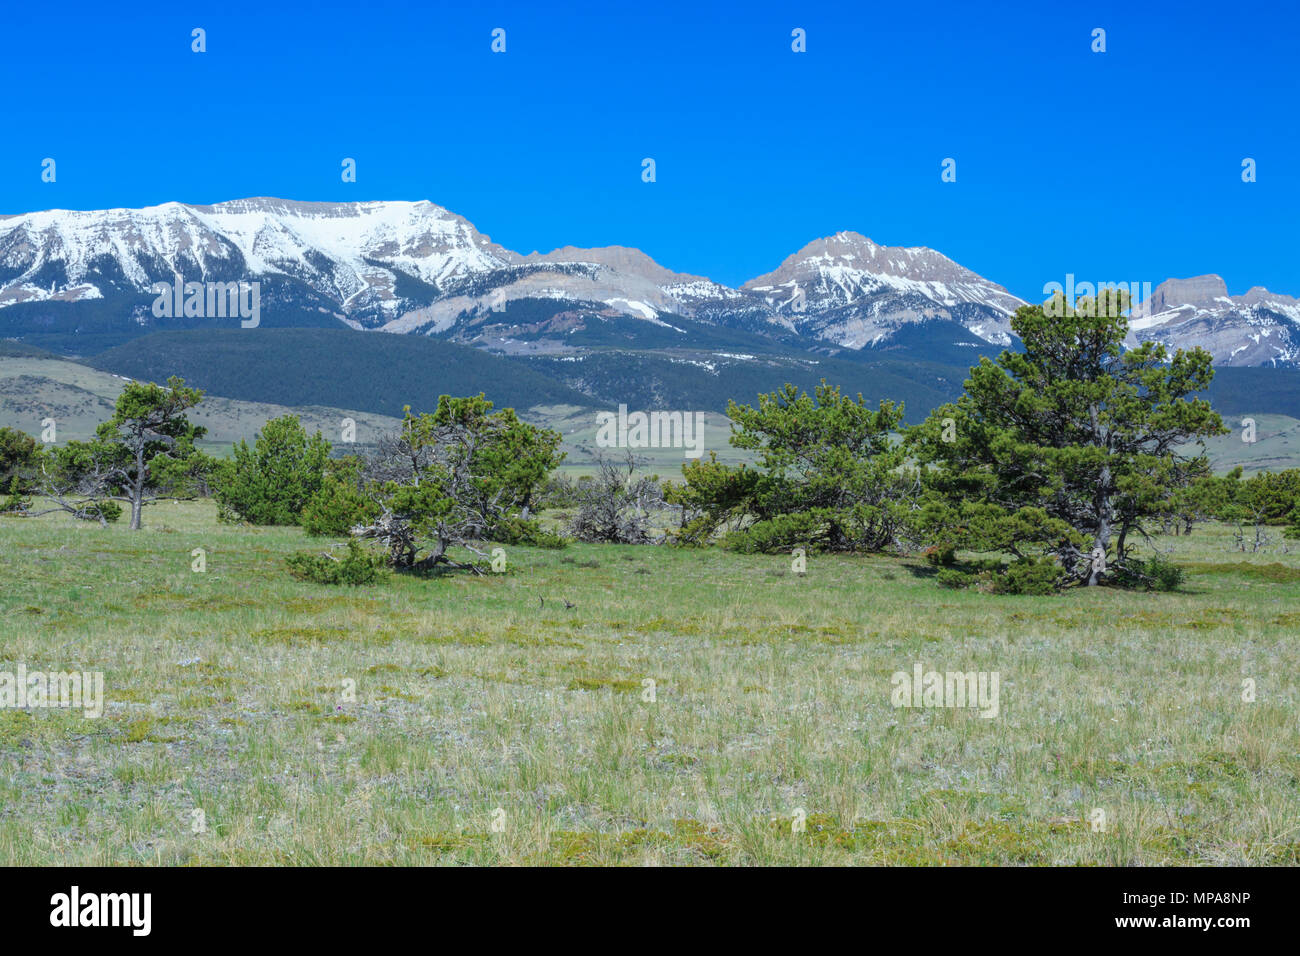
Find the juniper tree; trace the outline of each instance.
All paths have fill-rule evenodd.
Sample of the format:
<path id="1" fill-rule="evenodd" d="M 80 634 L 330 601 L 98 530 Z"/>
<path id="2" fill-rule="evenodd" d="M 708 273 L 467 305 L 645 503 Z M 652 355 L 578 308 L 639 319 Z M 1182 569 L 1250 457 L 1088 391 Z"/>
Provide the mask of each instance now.
<path id="1" fill-rule="evenodd" d="M 119 502 L 130 506 L 130 530 L 139 530 L 143 506 L 158 497 L 192 496 L 214 461 L 196 450 L 195 443 L 207 430 L 188 421 L 185 413 L 201 401 L 202 391 L 186 387 L 182 378 L 172 376 L 165 387 L 150 383 L 129 382 L 118 396 L 112 417 L 99 425 L 92 441 L 72 442 L 45 455 L 35 491 L 54 503 L 52 510 L 64 510 L 80 518 L 115 520 Z"/>
<path id="2" fill-rule="evenodd" d="M 733 424 L 732 446 L 757 454 L 756 467 L 719 464 L 715 457 L 683 466 L 684 486 L 674 486 L 669 498 L 689 515 L 678 538 L 701 542 L 728 525 L 736 529 L 723 540 L 740 550 L 774 552 L 804 543 L 835 551 L 874 551 L 895 545 L 903 531 L 917 488 L 916 474 L 905 466 L 903 448 L 892 434 L 902 422 L 903 406 L 885 400 L 873 411 L 859 394 L 856 401 L 824 382 L 810 396 L 789 383 L 779 391 L 759 396 L 757 408 L 729 402 L 728 415 Z"/>
<path id="3" fill-rule="evenodd" d="M 15 494 L 26 490 L 32 480 L 38 458 L 38 447 L 34 438 L 20 430 L 8 427 L 0 427 L 0 489 L 7 490 L 16 482 L 14 488 Z"/>
<path id="4" fill-rule="evenodd" d="M 408 406 L 398 433 L 381 440 L 379 453 L 368 461 L 364 471 L 365 488 L 375 507 L 375 514 L 353 528 L 353 535 L 381 540 L 387 547 L 393 567 L 410 570 L 429 569 L 439 564 L 465 568 L 447 553 L 455 546 L 482 555 L 475 542 L 529 540 L 542 535 L 527 513 L 536 491 L 563 456 L 558 450 L 560 434 L 521 422 L 510 408 L 493 412 L 493 404 L 481 396 L 463 398 L 441 397 L 436 412 L 413 415 Z"/>
<path id="5" fill-rule="evenodd" d="M 267 421 L 251 448 L 243 439 L 234 446 L 232 460 L 221 469 L 215 495 L 220 508 L 219 516 L 225 520 L 237 519 L 258 525 L 292 525 L 298 523 L 305 507 L 322 486 L 331 445 L 318 431 L 310 437 L 296 415 L 291 414 Z"/>
<path id="6" fill-rule="evenodd" d="M 1173 493 L 1209 473 L 1203 447 L 1197 456 L 1184 453 L 1188 443 L 1227 431 L 1207 401 L 1189 396 L 1204 390 L 1214 376 L 1210 354 L 1198 348 L 1169 355 L 1161 344 L 1148 342 L 1126 352 L 1126 301 L 1104 292 L 1097 302 L 1082 300 L 1078 309 L 1056 305 L 1020 307 L 1011 323 L 1025 350 L 1003 352 L 995 362 L 985 358 L 971 371 L 959 401 L 940 407 L 908 436 L 911 446 L 926 465 L 928 495 L 922 524 L 942 542 L 977 551 L 1009 553 L 1019 558 L 1054 555 L 1070 578 L 1093 586 L 1101 582 L 1110 568 L 1141 576 L 1140 566 L 1131 561 L 1132 536 L 1145 535 L 1144 520 L 1168 512 Z"/>
<path id="7" fill-rule="evenodd" d="M 8 496 L 0 504 L 0 513 L 20 511 L 29 504 L 26 497 L 33 488 L 35 478 L 39 470 L 40 450 L 34 438 L 19 430 L 8 427 L 0 427 L 0 496 Z"/>

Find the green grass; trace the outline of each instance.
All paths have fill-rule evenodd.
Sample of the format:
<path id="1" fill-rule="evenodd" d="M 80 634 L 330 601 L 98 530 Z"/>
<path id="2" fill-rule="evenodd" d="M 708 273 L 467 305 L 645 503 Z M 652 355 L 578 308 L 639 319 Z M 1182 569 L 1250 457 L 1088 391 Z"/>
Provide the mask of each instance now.
<path id="1" fill-rule="evenodd" d="M 297 583 L 283 566 L 286 554 L 313 545 L 299 530 L 221 527 L 209 502 L 151 507 L 141 532 L 73 523 L 63 516 L 0 520 L 0 669 L 103 670 L 106 714 L 96 722 L 60 709 L 0 710 L 0 864 L 102 864 L 1294 864 L 1300 861 L 1300 730 L 1295 719 L 1300 655 L 1300 553 L 1234 554 L 1222 528 L 1160 541 L 1189 572 L 1183 593 L 1146 595 L 1098 588 L 1045 599 L 939 589 L 919 559 L 809 555 L 807 575 L 793 575 L 788 558 L 647 547 L 573 546 L 561 552 L 510 547 L 505 575 L 405 578 L 355 590 Z M 936 670 L 998 671 L 1001 709 L 995 720 L 952 709 L 893 709 L 889 676 L 918 662 Z M 206 573 L 191 572 L 191 549 L 206 549 Z M 1255 703 L 1241 700 L 1245 677 L 1258 683 Z M 1107 812 L 1104 832 L 1087 823 L 1094 808 Z"/>

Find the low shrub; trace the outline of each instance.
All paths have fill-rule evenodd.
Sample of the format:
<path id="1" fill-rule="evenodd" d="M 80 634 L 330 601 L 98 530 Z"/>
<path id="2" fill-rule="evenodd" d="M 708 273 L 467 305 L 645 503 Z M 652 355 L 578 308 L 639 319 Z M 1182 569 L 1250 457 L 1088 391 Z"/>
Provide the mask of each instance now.
<path id="1" fill-rule="evenodd" d="M 332 555 L 313 552 L 299 552 L 285 559 L 291 574 L 298 579 L 321 584 L 358 586 L 376 583 L 386 571 L 386 561 L 383 556 L 370 553 L 354 540 L 349 540 L 347 554 L 340 558 Z"/>
<path id="2" fill-rule="evenodd" d="M 339 536 L 347 534 L 356 525 L 368 523 L 377 516 L 379 509 L 375 502 L 360 490 L 355 480 L 348 476 L 329 475 L 325 478 L 321 487 L 309 500 L 301 513 L 300 522 L 310 536 Z"/>
<path id="3" fill-rule="evenodd" d="M 555 533 L 543 529 L 535 519 L 525 519 L 515 516 L 496 523 L 489 537 L 492 541 L 510 545 L 524 545 L 552 549 L 565 549 L 568 545 L 568 540 Z"/>
<path id="4" fill-rule="evenodd" d="M 956 547 L 935 545 L 924 548 L 923 555 L 928 563 L 937 567 L 952 568 L 956 563 Z"/>
<path id="5" fill-rule="evenodd" d="M 937 572 L 935 579 L 940 586 L 955 589 L 959 589 L 969 587 L 977 581 L 977 576 L 967 572 L 952 568 L 943 568 Z"/>
<path id="6" fill-rule="evenodd" d="M 75 519 L 89 521 L 97 521 L 102 520 L 109 523 L 117 522 L 123 514 L 123 507 L 115 501 L 94 501 L 86 503 L 76 510 L 72 511 L 72 515 Z"/>
<path id="7" fill-rule="evenodd" d="M 1062 586 L 1065 575 L 1064 569 L 1052 558 L 1024 558 L 1014 561 L 1005 567 L 993 580 L 992 591 L 999 594 L 1032 595 L 1044 595 L 1056 593 Z"/>
<path id="8" fill-rule="evenodd" d="M 721 540 L 724 548 L 746 554 L 787 552 L 795 547 L 807 547 L 825 523 L 821 515 L 810 511 L 776 516 L 770 519 L 758 521 L 743 529 L 729 533 Z"/>
<path id="9" fill-rule="evenodd" d="M 955 589 L 974 587 L 987 593 L 1015 595 L 1042 595 L 1056 593 L 1064 584 L 1064 570 L 1050 558 L 1023 558 L 1006 565 L 996 559 L 975 560 L 955 567 L 940 567 L 934 578 L 940 586 Z"/>
<path id="10" fill-rule="evenodd" d="M 1154 555 L 1146 560 L 1130 558 L 1111 577 L 1109 582 L 1120 587 L 1168 592 L 1179 590 L 1185 579 L 1185 572 L 1183 568 L 1160 555 Z"/>

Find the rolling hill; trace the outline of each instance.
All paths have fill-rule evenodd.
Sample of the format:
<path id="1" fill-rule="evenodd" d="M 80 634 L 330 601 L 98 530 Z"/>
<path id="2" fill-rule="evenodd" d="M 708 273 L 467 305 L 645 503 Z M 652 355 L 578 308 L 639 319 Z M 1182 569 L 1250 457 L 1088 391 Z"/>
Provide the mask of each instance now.
<path id="1" fill-rule="evenodd" d="M 63 359 L 0 355 L 0 425 L 19 429 L 36 436 L 41 434 L 43 418 L 53 418 L 56 423 L 56 442 L 91 438 L 96 426 L 112 414 L 114 402 L 127 380 L 122 377 Z M 308 431 L 318 431 L 337 444 L 340 440 L 342 418 L 354 419 L 358 444 L 368 444 L 379 434 L 397 428 L 398 419 L 362 411 L 311 405 L 285 405 L 233 399 L 208 394 L 190 415 L 192 421 L 209 429 L 201 445 L 210 452 L 221 453 L 239 439 L 251 440 L 267 420 L 292 412 L 298 415 Z"/>

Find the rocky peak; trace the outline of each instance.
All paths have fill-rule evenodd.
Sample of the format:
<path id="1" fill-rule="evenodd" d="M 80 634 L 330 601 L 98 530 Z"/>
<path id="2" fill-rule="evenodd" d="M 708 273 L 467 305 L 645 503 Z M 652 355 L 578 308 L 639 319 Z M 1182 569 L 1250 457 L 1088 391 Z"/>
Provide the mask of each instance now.
<path id="1" fill-rule="evenodd" d="M 1226 283 L 1219 275 L 1209 274 L 1186 279 L 1168 279 L 1158 285 L 1151 297 L 1148 312 L 1155 314 L 1188 305 L 1198 308 L 1215 308 L 1223 305 L 1223 300 L 1228 298 Z"/>

